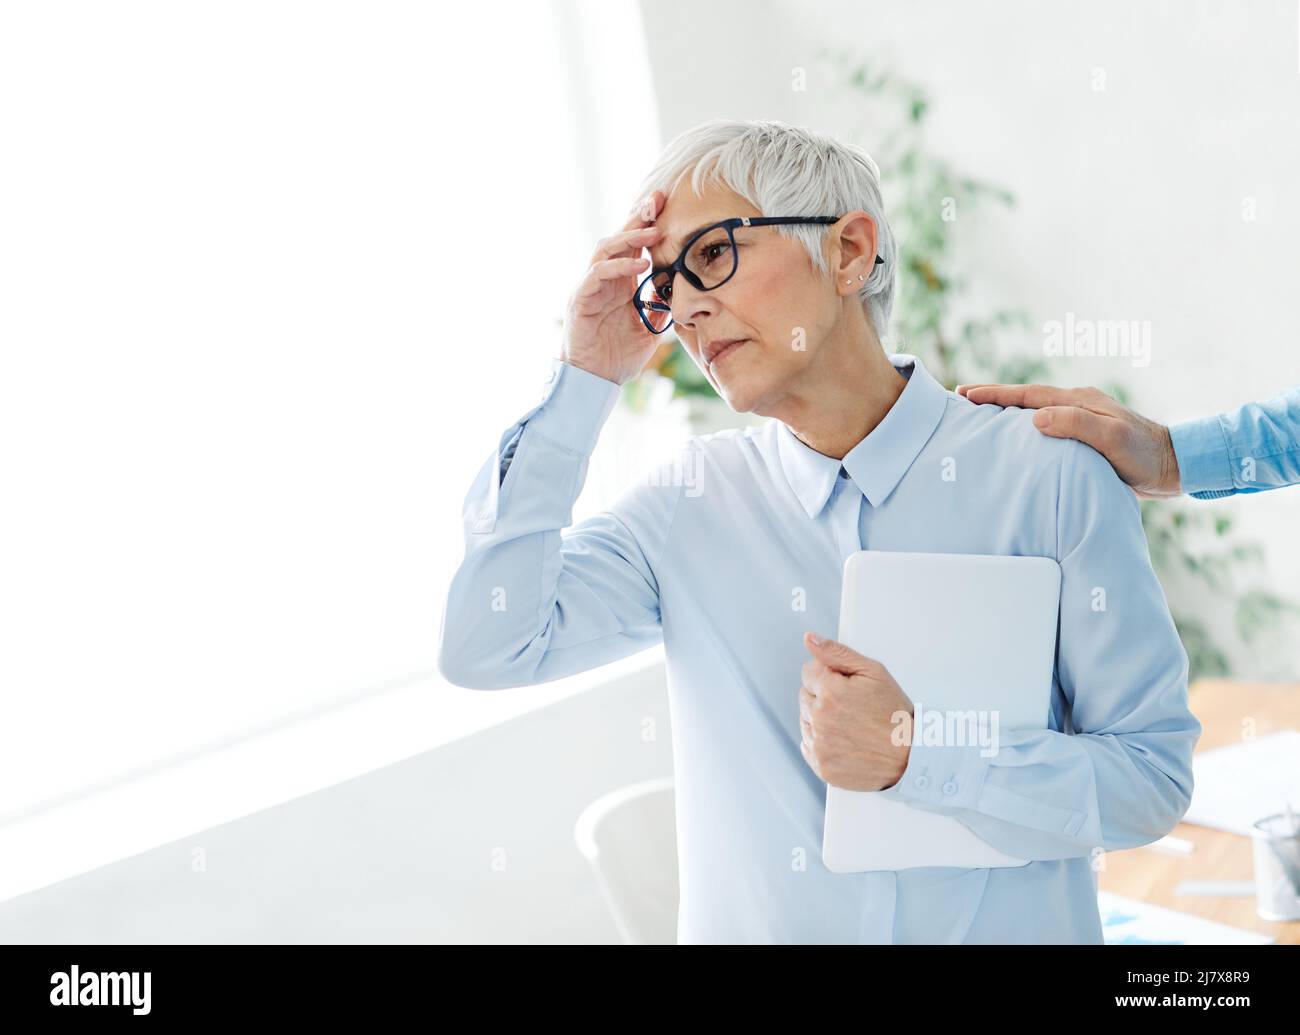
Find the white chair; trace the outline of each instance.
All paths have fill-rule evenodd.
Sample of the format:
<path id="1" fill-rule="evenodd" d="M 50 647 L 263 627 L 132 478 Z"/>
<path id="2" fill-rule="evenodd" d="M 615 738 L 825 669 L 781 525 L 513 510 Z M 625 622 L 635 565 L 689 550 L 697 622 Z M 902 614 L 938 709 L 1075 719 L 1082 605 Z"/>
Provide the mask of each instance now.
<path id="1" fill-rule="evenodd" d="M 605 794 L 586 807 L 577 820 L 574 833 L 578 849 L 588 861 L 625 944 L 676 944 L 678 885 L 673 778 L 667 777 L 634 784 Z"/>

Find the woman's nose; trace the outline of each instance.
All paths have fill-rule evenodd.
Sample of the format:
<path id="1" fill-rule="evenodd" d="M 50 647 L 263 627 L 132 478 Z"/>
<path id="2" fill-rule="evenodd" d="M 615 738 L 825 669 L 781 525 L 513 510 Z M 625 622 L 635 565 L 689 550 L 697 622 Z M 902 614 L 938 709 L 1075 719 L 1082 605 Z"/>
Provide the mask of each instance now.
<path id="1" fill-rule="evenodd" d="M 713 315 L 716 311 L 716 299 L 708 292 L 701 291 L 686 283 L 684 278 L 678 278 L 678 282 L 674 287 L 672 310 L 673 322 L 693 329 L 693 323 L 700 317 Z"/>

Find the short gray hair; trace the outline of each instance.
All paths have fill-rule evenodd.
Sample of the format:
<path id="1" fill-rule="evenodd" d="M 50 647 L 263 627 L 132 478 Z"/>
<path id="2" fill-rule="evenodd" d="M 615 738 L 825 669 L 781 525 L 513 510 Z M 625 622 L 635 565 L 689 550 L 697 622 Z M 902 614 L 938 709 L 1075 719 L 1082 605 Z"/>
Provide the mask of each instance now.
<path id="1" fill-rule="evenodd" d="M 858 294 L 878 336 L 883 343 L 893 304 L 897 264 L 896 242 L 884 212 L 877 164 L 864 149 L 820 133 L 776 121 L 738 121 L 715 119 L 685 131 L 670 141 L 636 197 L 643 198 L 658 189 L 669 195 L 688 171 L 693 191 L 698 195 L 706 180 L 720 181 L 766 216 L 841 215 L 860 208 L 873 218 L 877 229 L 877 251 L 883 262 L 874 265 Z M 828 273 L 822 249 L 825 225 L 778 225 L 772 229 L 803 244 L 817 272 Z"/>

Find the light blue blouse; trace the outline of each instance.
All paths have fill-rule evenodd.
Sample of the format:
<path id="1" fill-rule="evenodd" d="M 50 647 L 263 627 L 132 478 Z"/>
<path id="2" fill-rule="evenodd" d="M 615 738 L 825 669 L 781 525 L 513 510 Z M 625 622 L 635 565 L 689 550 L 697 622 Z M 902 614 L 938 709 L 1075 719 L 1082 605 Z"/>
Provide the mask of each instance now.
<path id="1" fill-rule="evenodd" d="M 842 463 L 801 443 L 781 421 L 698 436 L 654 466 L 604 511 L 573 525 L 572 514 L 598 434 L 620 395 L 616 384 L 556 359 L 541 401 L 505 430 L 471 486 L 463 504 L 465 555 L 450 587 L 440 635 L 439 669 L 456 686 L 495 690 L 554 680 L 664 642 L 672 725 L 680 886 L 678 936 L 681 943 L 1102 942 L 1094 876 L 1108 851 L 1147 844 L 1172 830 L 1191 802 L 1193 749 L 1201 728 L 1187 706 L 1187 659 L 1149 560 L 1136 499 L 1099 454 L 1078 442 L 1042 436 L 1025 410 L 975 404 L 943 388 L 914 356 L 890 357 L 909 383 L 882 421 L 842 462 L 862 494 L 859 541 L 868 549 L 1046 556 L 1061 563 L 1063 581 L 1049 730 L 1001 731 L 999 752 L 986 758 L 977 746 L 913 745 L 905 773 L 887 794 L 958 818 L 1000 850 L 1033 860 L 1024 867 L 985 869 L 942 867 L 848 874 L 827 871 L 820 858 L 826 786 L 802 758 L 798 701 L 805 629 L 836 636 L 842 564 L 827 505 Z"/>

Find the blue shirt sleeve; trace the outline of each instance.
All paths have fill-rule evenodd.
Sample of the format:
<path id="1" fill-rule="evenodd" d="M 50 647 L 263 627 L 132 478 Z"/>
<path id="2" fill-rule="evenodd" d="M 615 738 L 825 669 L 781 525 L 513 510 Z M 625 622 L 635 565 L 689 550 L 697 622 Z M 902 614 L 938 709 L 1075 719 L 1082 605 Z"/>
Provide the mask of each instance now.
<path id="1" fill-rule="evenodd" d="M 1065 701 L 1063 730 L 1000 730 L 996 752 L 977 744 L 937 746 L 913 742 L 903 778 L 883 793 L 919 807 L 954 816 L 995 848 L 1022 859 L 1055 859 L 1139 846 L 1163 837 L 1177 824 L 1190 804 L 1193 785 L 1192 752 L 1202 729 L 1187 704 L 1187 658 L 1149 559 L 1136 497 L 1093 448 L 1069 440 L 1062 464 L 1058 504 L 1057 559 L 1062 572 L 1056 675 Z"/>
<path id="2" fill-rule="evenodd" d="M 1249 403 L 1232 412 L 1173 425 L 1169 429 L 1184 492 L 1198 499 L 1211 499 L 1241 493 L 1257 492 L 1300 483 L 1300 388 L 1293 388 L 1261 403 Z"/>
<path id="3" fill-rule="evenodd" d="M 494 452 L 481 467 L 465 499 L 463 514 L 465 554 L 448 591 L 439 637 L 439 671 L 451 684 L 476 689 L 496 689 L 546 682 L 608 663 L 663 641 L 655 563 L 664 548 L 681 480 L 648 478 L 632 485 L 609 508 L 571 527 L 573 506 L 584 485 L 590 456 L 620 393 L 618 384 L 556 359 L 542 400 L 504 431 Z"/>

